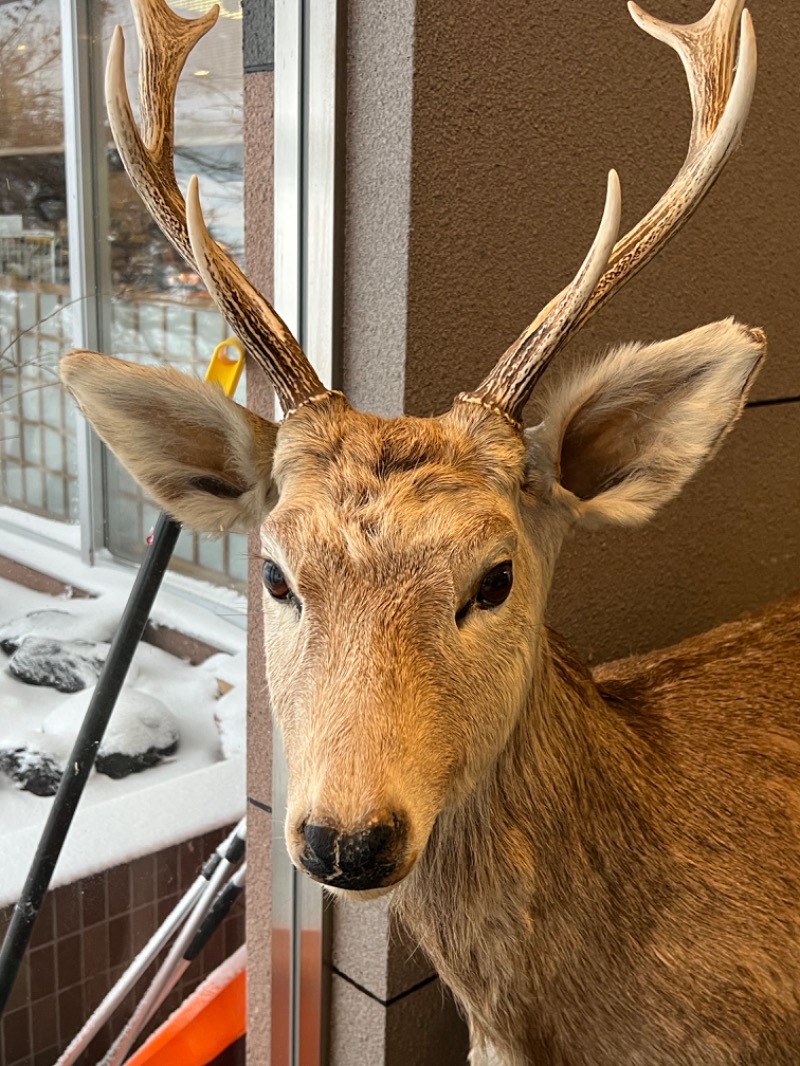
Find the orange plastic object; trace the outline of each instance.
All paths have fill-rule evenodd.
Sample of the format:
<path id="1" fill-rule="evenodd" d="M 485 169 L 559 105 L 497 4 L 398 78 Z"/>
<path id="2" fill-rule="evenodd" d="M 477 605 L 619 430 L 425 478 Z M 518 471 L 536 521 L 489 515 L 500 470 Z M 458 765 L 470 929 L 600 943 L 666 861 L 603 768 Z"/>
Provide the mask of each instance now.
<path id="1" fill-rule="evenodd" d="M 126 1060 L 126 1066 L 205 1066 L 246 1032 L 246 948 L 243 946 L 204 981 L 178 1008 L 132 1057 Z"/>
<path id="2" fill-rule="evenodd" d="M 218 384 L 227 396 L 232 396 L 236 389 L 240 377 L 245 365 L 245 351 L 243 346 L 237 338 L 229 337 L 214 348 L 213 353 L 205 374 L 204 380 Z"/>

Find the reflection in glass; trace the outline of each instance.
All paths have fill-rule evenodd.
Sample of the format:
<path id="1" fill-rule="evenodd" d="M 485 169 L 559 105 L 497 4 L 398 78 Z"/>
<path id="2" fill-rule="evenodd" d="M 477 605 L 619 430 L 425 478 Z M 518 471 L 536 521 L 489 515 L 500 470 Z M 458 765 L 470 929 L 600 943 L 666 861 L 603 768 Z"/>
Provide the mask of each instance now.
<path id="1" fill-rule="evenodd" d="M 109 244 L 112 298 L 109 318 L 111 333 L 106 349 L 119 357 L 138 362 L 158 362 L 186 372 L 202 375 L 215 345 L 229 333 L 207 294 L 198 274 L 188 267 L 161 234 L 129 182 L 106 125 L 103 141 L 108 145 Z M 241 5 L 228 0 L 214 29 L 197 44 L 186 65 L 177 93 L 174 168 L 180 186 L 184 189 L 192 173 L 199 176 L 206 221 L 213 235 L 236 258 L 241 259 L 243 243 L 242 204 L 242 110 Z M 119 557 L 139 559 L 156 513 L 121 467 L 109 456 L 107 475 L 107 524 L 110 549 Z M 214 541 L 183 535 L 176 551 L 178 568 L 239 584 L 246 578 L 246 539 L 232 535 Z M 138 43 L 128 3 L 120 0 L 105 3 L 100 27 L 105 55 L 115 25 L 122 25 L 126 44 L 126 71 L 129 94 L 138 120 Z M 183 17 L 193 17 L 211 6 L 195 0 L 170 4 Z"/>
<path id="2" fill-rule="evenodd" d="M 11 0 L 0 5 L 0 502 L 59 519 L 75 519 L 77 503 L 73 411 L 55 382 L 54 367 L 58 357 L 69 345 L 69 315 L 62 312 L 68 300 L 67 224 L 63 140 L 63 104 L 58 0 Z"/>
<path id="3" fill-rule="evenodd" d="M 72 162 L 76 144 L 65 144 L 63 78 L 71 76 L 70 55 L 62 55 L 61 17 L 67 17 L 74 0 L 0 0 L 0 504 L 63 521 L 77 521 L 78 470 L 74 408 L 56 379 L 57 360 L 73 345 L 65 156 Z M 123 833 L 129 860 L 49 894 L 38 919 L 36 948 L 24 958 L 0 1041 L 0 1063 L 53 1062 L 99 1000 L 152 933 L 158 915 L 171 909 L 220 835 L 216 832 L 138 856 Z M 105 275 L 96 290 L 73 293 L 79 299 L 99 299 L 104 327 L 100 349 L 139 362 L 156 362 L 201 374 L 215 345 L 229 332 L 195 276 L 163 240 L 127 180 L 106 127 L 95 131 L 96 158 L 81 168 L 85 183 L 90 173 L 104 176 L 87 187 L 97 193 L 99 236 L 94 256 Z M 215 236 L 237 257 L 242 249 L 241 12 L 236 0 L 224 0 L 220 25 L 189 64 L 179 96 L 176 169 L 181 185 L 194 171 L 200 175 L 208 222 Z M 110 458 L 104 487 L 109 546 L 120 557 L 139 558 L 155 511 Z M 245 538 L 197 539 L 184 534 L 179 543 L 177 568 L 224 583 L 239 584 L 245 577 Z M 135 78 L 137 54 L 128 0 L 81 0 L 89 9 L 94 40 L 77 42 L 81 62 L 99 55 L 117 21 L 125 25 L 131 81 Z M 243 940 L 242 910 L 199 959 L 166 1006 L 167 1013 L 226 954 Z M 209 760 L 216 760 L 218 741 L 209 713 L 204 728 Z M 183 15 L 196 15 L 212 5 L 201 0 L 172 5 Z M 204 671 L 196 690 L 216 694 L 215 675 Z M 100 833 L 90 866 L 108 865 Z M 170 833 L 190 832 L 181 818 L 170 823 Z M 11 910 L 0 906 L 0 940 Z M 183 752 L 196 748 L 200 737 L 188 734 Z M 224 1060 L 242 1063 L 242 1044 Z M 81 231 L 77 215 L 68 219 L 73 237 Z M 210 821 L 217 816 L 213 803 L 200 813 Z M 29 729 L 38 728 L 44 719 L 33 711 Z M 85 286 L 73 261 L 72 284 Z M 227 597 L 231 612 L 241 610 L 238 597 Z M 100 1061 L 90 1048 L 80 1061 Z M 38 566 L 35 541 L 28 562 Z M 131 822 L 146 823 L 131 809 Z M 51 984 L 57 968 L 58 997 Z"/>
<path id="4" fill-rule="evenodd" d="M 0 470 L 0 502 L 55 518 L 74 521 L 78 515 L 74 412 L 56 382 L 56 359 L 70 347 L 69 276 L 59 0 L 5 0 L 0 3 Z M 100 240 L 107 275 L 101 287 L 105 302 L 103 350 L 130 361 L 163 363 L 202 376 L 214 346 L 229 333 L 198 277 L 164 239 L 131 186 L 117 154 L 105 120 L 96 142 L 105 146 L 104 158 L 95 161 L 108 210 Z M 216 28 L 196 46 L 185 69 L 177 95 L 175 171 L 182 188 L 194 172 L 199 175 L 206 220 L 212 233 L 236 259 L 242 255 L 242 101 L 241 8 L 237 0 L 225 0 Z M 133 482 L 109 455 L 105 506 L 109 549 L 120 558 L 140 559 L 155 514 Z M 226 583 L 244 582 L 246 562 L 244 537 L 229 536 L 212 543 L 184 534 L 177 550 L 176 567 Z M 93 0 L 92 25 L 105 57 L 114 25 L 124 27 L 129 92 L 137 115 L 138 43 L 128 0 Z M 203 0 L 185 0 L 170 4 L 183 17 L 195 17 L 211 6 Z"/>

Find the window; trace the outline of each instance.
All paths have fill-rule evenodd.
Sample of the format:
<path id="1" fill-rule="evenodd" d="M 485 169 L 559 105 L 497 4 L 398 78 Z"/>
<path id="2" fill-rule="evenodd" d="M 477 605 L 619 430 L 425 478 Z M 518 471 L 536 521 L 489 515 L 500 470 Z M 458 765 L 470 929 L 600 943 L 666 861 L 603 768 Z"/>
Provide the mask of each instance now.
<path id="1" fill-rule="evenodd" d="M 74 417 L 69 401 L 52 384 L 55 361 L 71 342 L 70 316 L 64 313 L 69 297 L 63 104 L 58 0 L 13 0 L 0 6 L 0 285 L 0 497 L 4 503 L 63 520 L 74 520 L 77 514 L 76 459 Z"/>
<path id="2" fill-rule="evenodd" d="M 201 375 L 215 345 L 230 333 L 195 274 L 163 238 L 128 181 L 110 136 L 99 86 L 114 25 L 125 31 L 127 84 L 137 114 L 138 47 L 128 0 L 92 0 L 87 25 L 61 26 L 59 0 L 13 0 L 0 4 L 0 433 L 0 503 L 60 521 L 75 522 L 88 499 L 94 548 L 106 547 L 117 559 L 139 560 L 157 512 L 113 458 L 96 445 L 81 449 L 72 405 L 56 381 L 57 359 L 74 343 L 137 362 L 158 362 Z M 180 185 L 198 173 L 208 226 L 236 259 L 242 255 L 242 101 L 241 10 L 238 2 L 226 0 L 212 37 L 198 43 L 185 69 L 177 95 L 175 169 Z M 173 564 L 177 569 L 237 587 L 245 583 L 245 538 L 233 534 L 214 540 L 183 534 Z M 187 18 L 211 7 L 204 0 L 181 0 L 170 5 Z"/>

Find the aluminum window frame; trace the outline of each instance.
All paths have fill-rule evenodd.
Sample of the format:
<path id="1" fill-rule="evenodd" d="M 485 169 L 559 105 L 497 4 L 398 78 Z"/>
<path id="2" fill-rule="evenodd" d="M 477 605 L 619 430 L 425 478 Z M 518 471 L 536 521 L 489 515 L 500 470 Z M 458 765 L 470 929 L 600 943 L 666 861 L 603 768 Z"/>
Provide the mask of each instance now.
<path id="1" fill-rule="evenodd" d="M 108 216 L 105 150 L 99 151 L 96 132 L 103 127 L 98 111 L 103 99 L 99 44 L 92 31 L 92 0 L 60 0 L 64 110 L 64 150 L 67 196 L 67 218 L 73 343 L 75 347 L 99 350 L 105 329 L 102 293 L 110 287 L 105 284 L 110 275 L 108 252 L 100 231 Z M 102 444 L 81 415 L 76 413 L 78 510 L 82 559 L 91 565 L 106 542 L 104 497 L 105 493 L 104 461 Z"/>
<path id="2" fill-rule="evenodd" d="M 341 386 L 342 214 L 342 167 L 344 78 L 345 0 L 275 0 L 274 167 L 275 303 L 327 387 Z M 273 973 L 289 973 L 289 983 L 273 981 L 272 1000 L 273 1019 L 287 1011 L 291 1020 L 288 1058 L 286 1049 L 273 1041 L 271 1066 L 323 1066 L 328 1061 L 329 955 L 330 923 L 321 888 L 299 873 L 288 858 L 282 832 L 273 834 L 272 859 L 273 932 L 288 929 L 290 937 L 272 936 Z M 279 733 L 273 730 L 273 814 L 275 826 L 283 825 L 287 793 L 287 771 Z"/>

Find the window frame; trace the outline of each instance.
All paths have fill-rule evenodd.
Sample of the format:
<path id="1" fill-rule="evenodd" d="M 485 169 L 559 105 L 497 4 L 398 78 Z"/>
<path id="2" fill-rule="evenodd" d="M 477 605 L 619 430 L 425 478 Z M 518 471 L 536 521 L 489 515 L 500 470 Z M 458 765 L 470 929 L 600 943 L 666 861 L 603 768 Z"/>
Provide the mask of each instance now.
<path id="1" fill-rule="evenodd" d="M 107 184 L 105 151 L 98 151 L 97 130 L 103 128 L 99 107 L 103 101 L 100 44 L 92 30 L 92 0 L 60 0 L 64 107 L 64 148 L 67 192 L 67 220 L 73 343 L 76 348 L 100 349 L 106 325 L 103 319 L 104 277 L 110 276 L 107 250 L 100 231 L 108 217 Z M 76 412 L 78 511 L 81 557 L 87 564 L 94 564 L 98 551 L 106 547 L 107 535 L 105 515 L 105 476 L 102 444 L 81 414 Z"/>
<path id="2" fill-rule="evenodd" d="M 342 381 L 343 210 L 343 172 L 345 0 L 275 0 L 274 45 L 274 302 L 326 386 L 340 389 Z M 289 937 L 272 937 L 272 973 L 289 974 L 289 982 L 272 980 L 272 1016 L 291 1018 L 288 1049 L 281 1041 L 278 1027 L 273 1024 L 272 1066 L 308 1066 L 327 1063 L 330 968 L 328 964 L 331 916 L 320 886 L 298 872 L 289 859 L 281 830 L 272 834 L 271 872 L 272 892 L 272 930 L 289 930 Z M 285 821 L 288 776 L 279 733 L 273 725 L 273 824 L 280 829 Z M 302 951 L 304 941 L 314 949 Z"/>

